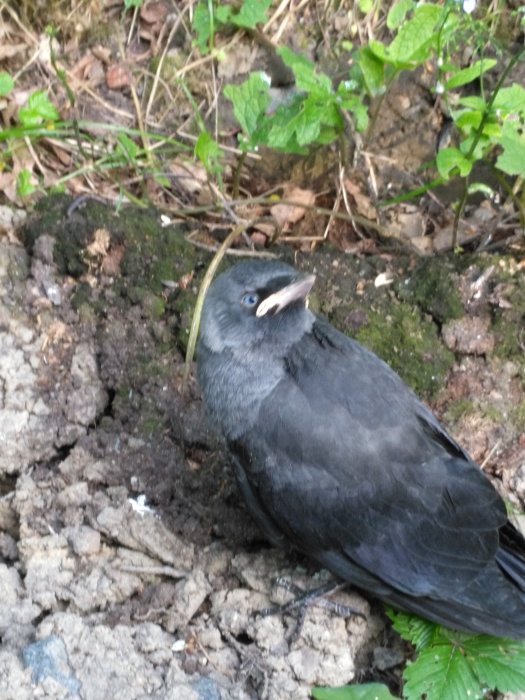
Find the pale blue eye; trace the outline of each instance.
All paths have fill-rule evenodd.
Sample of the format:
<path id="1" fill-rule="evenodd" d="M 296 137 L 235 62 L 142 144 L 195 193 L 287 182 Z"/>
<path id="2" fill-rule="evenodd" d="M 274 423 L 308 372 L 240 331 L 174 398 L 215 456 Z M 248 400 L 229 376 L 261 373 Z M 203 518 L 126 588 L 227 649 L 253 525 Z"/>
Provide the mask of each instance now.
<path id="1" fill-rule="evenodd" d="M 242 297 L 241 302 L 244 306 L 252 308 L 256 306 L 258 303 L 259 299 L 257 294 L 253 293 L 247 293 Z"/>

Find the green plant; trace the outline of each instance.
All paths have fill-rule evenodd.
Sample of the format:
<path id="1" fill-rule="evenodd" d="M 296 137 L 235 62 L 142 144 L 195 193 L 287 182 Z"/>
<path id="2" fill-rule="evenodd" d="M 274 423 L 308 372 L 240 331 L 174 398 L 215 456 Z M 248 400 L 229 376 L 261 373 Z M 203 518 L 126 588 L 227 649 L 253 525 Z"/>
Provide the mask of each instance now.
<path id="1" fill-rule="evenodd" d="M 349 121 L 370 140 L 383 98 L 402 71 L 413 71 L 432 60 L 436 66 L 435 94 L 446 106 L 460 136 L 459 144 L 439 151 L 435 163 L 439 176 L 428 185 L 403 197 L 409 198 L 458 175 L 464 179 L 465 188 L 456 210 L 458 220 L 468 194 L 474 191 L 491 191 L 484 183 L 470 182 L 469 178 L 476 163 L 491 158 L 498 173 L 525 177 L 525 90 L 519 85 L 503 86 L 513 68 L 522 57 L 523 51 L 512 55 L 503 69 L 504 53 L 492 30 L 497 20 L 488 13 L 478 19 L 472 16 L 477 0 L 447 0 L 443 3 L 397 0 L 387 13 L 386 24 L 391 33 L 391 42 L 372 40 L 357 49 L 345 41 L 345 47 L 351 50 L 351 66 L 347 78 L 336 85 L 311 62 L 282 46 L 276 51 L 295 76 L 295 90 L 286 101 L 273 110 L 271 106 L 269 77 L 262 73 L 252 73 L 244 84 L 227 86 L 224 91 L 233 104 L 234 112 L 242 130 L 239 140 L 244 153 L 265 146 L 288 153 L 306 154 L 311 147 L 331 143 L 341 136 Z M 214 33 L 228 26 L 254 28 L 257 23 L 264 21 L 268 4 L 245 0 L 238 11 L 210 0 L 197 5 L 194 22 L 198 46 L 205 52 L 213 48 Z M 500 78 L 488 96 L 484 83 L 486 74 L 499 66 Z M 469 67 L 460 66 L 460 52 L 466 43 L 474 49 Z M 480 95 L 463 96 L 461 92 L 464 86 L 480 83 Z M 373 3 L 360 3 L 363 11 L 371 10 Z M 521 209 L 519 198 L 515 197 L 516 205 Z"/>
<path id="2" fill-rule="evenodd" d="M 490 689 L 502 692 L 517 692 L 525 689 L 525 645 L 520 642 L 483 635 L 471 635 L 452 631 L 438 625 L 404 613 L 390 612 L 394 627 L 402 637 L 414 645 L 417 656 L 415 660 L 407 664 L 403 674 L 403 699 L 408 700 L 466 700 L 482 700 Z M 311 695 L 318 700 L 395 700 L 387 687 L 380 684 L 365 684 L 338 688 L 314 688 Z"/>

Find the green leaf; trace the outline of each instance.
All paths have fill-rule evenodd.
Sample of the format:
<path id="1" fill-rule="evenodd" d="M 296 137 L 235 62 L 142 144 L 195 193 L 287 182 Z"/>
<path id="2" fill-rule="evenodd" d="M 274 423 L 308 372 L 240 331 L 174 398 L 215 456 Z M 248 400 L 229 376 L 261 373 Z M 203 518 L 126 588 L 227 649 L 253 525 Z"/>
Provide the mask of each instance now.
<path id="1" fill-rule="evenodd" d="M 255 28 L 257 24 L 266 22 L 268 18 L 267 15 L 267 11 L 271 4 L 271 0 L 244 0 L 244 1 L 238 13 L 231 14 L 231 22 L 237 26 L 248 28 Z"/>
<path id="2" fill-rule="evenodd" d="M 483 112 L 486 107 L 486 102 L 483 98 L 476 96 L 468 96 L 466 97 L 461 97 L 458 101 L 459 104 L 474 110 L 478 110 Z"/>
<path id="3" fill-rule="evenodd" d="M 195 8 L 193 14 L 193 18 L 192 27 L 193 31 L 196 35 L 195 43 L 203 55 L 209 52 L 209 39 L 211 35 L 212 21 L 206 0 L 199 2 Z"/>
<path id="4" fill-rule="evenodd" d="M 294 74 L 297 88 L 310 93 L 315 93 L 320 96 L 330 95 L 333 92 L 331 79 L 325 74 L 320 72 L 316 72 L 316 68 L 314 64 L 303 56 L 296 54 L 287 47 L 284 46 L 277 49 L 277 52 L 281 57 L 286 65 L 291 68 Z"/>
<path id="5" fill-rule="evenodd" d="M 469 83 L 478 78 L 484 73 L 493 68 L 497 63 L 497 61 L 493 59 L 482 59 L 484 60 L 477 61 L 470 66 L 455 73 L 445 84 L 445 89 L 450 90 Z"/>
<path id="6" fill-rule="evenodd" d="M 123 154 L 128 160 L 133 162 L 136 160 L 140 150 L 136 143 L 125 134 L 123 133 L 118 135 L 118 144 L 120 149 Z"/>
<path id="7" fill-rule="evenodd" d="M 0 72 L 0 97 L 6 96 L 13 90 L 14 86 L 14 81 L 12 77 L 8 73 L 4 72 Z"/>
<path id="8" fill-rule="evenodd" d="M 418 651 L 424 648 L 430 644 L 437 631 L 441 628 L 434 623 L 416 616 L 396 611 L 389 609 L 387 613 L 392 622 L 395 629 L 404 639 L 412 643 Z"/>
<path id="9" fill-rule="evenodd" d="M 404 21 L 407 14 L 414 6 L 414 0 L 398 0 L 389 11 L 387 17 L 387 26 L 391 31 L 397 29 L 402 23 Z"/>
<path id="10" fill-rule="evenodd" d="M 56 108 L 50 101 L 45 91 L 37 91 L 29 97 L 27 105 L 19 110 L 19 118 L 22 126 L 27 127 L 37 126 L 45 122 L 53 122 L 59 120 L 59 114 Z"/>
<path id="11" fill-rule="evenodd" d="M 232 101 L 235 115 L 245 134 L 250 138 L 255 132 L 271 101 L 269 93 L 269 84 L 267 79 L 263 73 L 258 72 L 251 74 L 247 81 L 238 86 L 230 85 L 226 86 L 224 90 L 225 96 Z"/>
<path id="12" fill-rule="evenodd" d="M 124 0 L 124 5 L 126 10 L 128 10 L 132 8 L 140 7 L 144 4 L 143 3 L 144 0 Z"/>
<path id="13" fill-rule="evenodd" d="M 213 175 L 216 175 L 222 172 L 223 166 L 221 161 L 222 155 L 222 151 L 219 145 L 207 131 L 202 131 L 199 136 L 195 148 L 195 154 L 204 166 L 207 172 Z"/>
<path id="14" fill-rule="evenodd" d="M 417 7 L 412 18 L 402 25 L 397 35 L 388 48 L 388 56 L 394 64 L 420 63 L 430 57 L 430 47 L 437 42 L 438 36 L 435 30 L 437 23 L 444 9 L 436 5 L 422 4 Z"/>
<path id="15" fill-rule="evenodd" d="M 482 111 L 462 110 L 452 114 L 454 122 L 457 127 L 467 132 L 478 128 L 481 122 L 482 116 Z"/>
<path id="16" fill-rule="evenodd" d="M 373 5 L 373 0 L 358 0 L 358 6 L 361 12 L 365 14 L 367 14 L 372 9 Z"/>
<path id="17" fill-rule="evenodd" d="M 24 169 L 19 172 L 16 181 L 16 188 L 17 194 L 21 197 L 25 197 L 29 196 L 34 193 L 36 188 L 32 183 L 32 174 L 28 169 Z"/>
<path id="18" fill-rule="evenodd" d="M 404 694 L 407 700 L 419 700 L 424 697 L 428 700 L 481 700 L 484 694 L 481 689 L 479 682 L 458 646 L 444 643 L 427 647 L 421 651 L 416 661 L 406 667 L 403 676 L 405 681 L 404 688 Z"/>
<path id="19" fill-rule="evenodd" d="M 358 131 L 364 131 L 368 126 L 368 110 L 361 98 L 352 91 L 352 87 L 346 85 L 346 81 L 339 84 L 337 92 L 337 101 L 341 108 L 348 110 L 353 114 L 356 120 L 356 127 Z"/>
<path id="20" fill-rule="evenodd" d="M 462 652 L 477 678 L 481 686 L 488 687 L 504 693 L 515 693 L 525 690 L 525 643 L 482 635 L 478 635 L 467 639 L 462 645 Z"/>
<path id="21" fill-rule="evenodd" d="M 338 688 L 324 688 L 320 687 L 312 689 L 312 697 L 318 700 L 395 700 L 386 686 L 378 683 L 368 683 L 359 685 L 336 687 Z"/>
<path id="22" fill-rule="evenodd" d="M 509 175 L 517 175 L 525 177 L 525 135 L 520 127 L 519 122 L 513 121 L 506 121 L 503 126 L 501 138 L 499 140 L 503 150 L 496 160 L 496 167 Z"/>
<path id="23" fill-rule="evenodd" d="M 471 171 L 473 163 L 458 149 L 454 148 L 446 148 L 439 151 L 436 157 L 436 163 L 439 173 L 443 178 L 448 179 L 458 170 L 461 177 L 466 177 Z"/>
<path id="24" fill-rule="evenodd" d="M 359 49 L 357 56 L 358 63 L 363 75 L 364 81 L 367 89 L 370 95 L 375 96 L 381 93 L 385 87 L 384 62 L 370 46 Z M 379 45 L 381 42 L 373 42 Z"/>
<path id="25" fill-rule="evenodd" d="M 516 83 L 511 86 L 506 88 L 501 88 L 498 92 L 493 104 L 493 108 L 502 112 L 505 117 L 511 114 L 525 114 L 525 89 Z"/>

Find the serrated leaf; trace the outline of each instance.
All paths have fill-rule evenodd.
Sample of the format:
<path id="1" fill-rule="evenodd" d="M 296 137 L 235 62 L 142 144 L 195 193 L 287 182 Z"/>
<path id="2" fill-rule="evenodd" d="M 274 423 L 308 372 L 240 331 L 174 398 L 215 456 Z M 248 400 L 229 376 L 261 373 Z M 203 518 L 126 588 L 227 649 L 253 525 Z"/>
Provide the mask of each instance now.
<path id="1" fill-rule="evenodd" d="M 453 148 L 446 148 L 439 151 L 436 157 L 436 163 L 439 173 L 443 178 L 448 179 L 457 169 L 459 176 L 464 177 L 470 173 L 473 164 L 459 149 Z"/>
<path id="2" fill-rule="evenodd" d="M 415 5 L 414 0 L 398 0 L 390 10 L 387 16 L 387 27 L 391 30 L 397 29 L 402 23 L 404 21 L 407 14 Z"/>
<path id="3" fill-rule="evenodd" d="M 248 28 L 255 28 L 257 24 L 267 22 L 267 11 L 271 4 L 271 0 L 244 0 L 244 1 L 240 9 L 236 14 L 232 13 L 230 18 L 232 23 L 238 26 Z"/>
<path id="4" fill-rule="evenodd" d="M 469 639 L 462 644 L 464 656 L 471 666 L 481 685 L 498 690 L 503 693 L 525 691 L 525 643 L 481 635 Z"/>
<path id="5" fill-rule="evenodd" d="M 504 113 L 505 116 L 512 114 L 525 114 L 525 89 L 517 84 L 513 84 L 512 86 L 500 89 L 497 94 L 493 104 L 493 108 L 499 110 Z"/>
<path id="6" fill-rule="evenodd" d="M 477 79 L 486 72 L 492 68 L 497 64 L 497 61 L 493 59 L 482 59 L 484 60 L 477 61 L 470 66 L 455 73 L 445 84 L 445 89 L 450 90 L 469 83 Z"/>
<path id="7" fill-rule="evenodd" d="M 386 686 L 378 683 L 365 684 L 332 688 L 316 688 L 312 689 L 312 697 L 316 700 L 395 700 Z"/>
<path id="8" fill-rule="evenodd" d="M 483 696 L 479 682 L 473 672 L 471 667 L 457 646 L 449 644 L 440 645 L 427 647 L 421 651 L 416 661 L 406 667 L 403 676 L 405 681 L 404 688 L 404 694 L 407 700 L 419 700 L 424 697 L 428 700 L 482 700 Z"/>
<path id="9" fill-rule="evenodd" d="M 49 99 L 45 91 L 38 91 L 29 96 L 27 105 L 19 110 L 19 118 L 22 125 L 27 127 L 36 126 L 45 122 L 51 122 L 59 120 L 59 114 L 56 108 Z"/>
<path id="10" fill-rule="evenodd" d="M 0 97 L 4 97 L 8 95 L 12 91 L 14 87 L 14 81 L 12 77 L 8 73 L 4 72 L 0 72 Z"/>
<path id="11" fill-rule="evenodd" d="M 281 57 L 286 65 L 293 71 L 297 88 L 304 91 L 322 96 L 329 95 L 333 92 L 331 79 L 325 74 L 317 71 L 315 65 L 303 56 L 296 54 L 287 47 L 283 46 L 276 51 Z"/>
<path id="12" fill-rule="evenodd" d="M 438 5 L 422 4 L 417 7 L 412 18 L 402 25 L 397 35 L 388 48 L 389 59 L 396 64 L 418 63 L 427 58 L 429 45 L 437 41 L 436 26 L 443 10 Z"/>
<path id="13" fill-rule="evenodd" d="M 248 79 L 239 86 L 229 85 L 225 87 L 224 92 L 225 96 L 233 102 L 234 113 L 245 134 L 250 138 L 255 132 L 271 101 L 269 93 L 269 84 L 265 74 L 259 72 L 257 73 L 252 73 Z"/>
<path id="14" fill-rule="evenodd" d="M 396 611 L 389 610 L 387 614 L 391 620 L 396 631 L 406 640 L 412 643 L 418 651 L 429 645 L 437 632 L 441 629 L 439 625 L 413 615 Z"/>

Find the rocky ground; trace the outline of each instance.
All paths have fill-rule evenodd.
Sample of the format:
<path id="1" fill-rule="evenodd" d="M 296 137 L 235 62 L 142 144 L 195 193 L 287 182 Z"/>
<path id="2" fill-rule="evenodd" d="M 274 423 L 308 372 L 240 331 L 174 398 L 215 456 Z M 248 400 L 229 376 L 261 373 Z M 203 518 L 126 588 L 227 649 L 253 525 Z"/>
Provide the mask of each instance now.
<path id="1" fill-rule="evenodd" d="M 182 387 L 183 357 L 195 293 L 209 256 L 186 241 L 184 228 L 162 224 L 158 212 L 139 210 L 114 211 L 90 202 L 70 212 L 66 197 L 45 202 L 15 240 L 0 239 L 0 636 L 0 699 L 13 700 L 33 698 L 198 700 L 307 698 L 312 685 L 341 685 L 354 679 L 373 678 L 394 681 L 407 652 L 386 624 L 382 609 L 353 592 L 340 591 L 335 599 L 362 612 L 363 616 L 339 617 L 322 607 L 309 607 L 302 631 L 294 638 L 296 615 L 262 616 L 257 612 L 291 597 L 278 578 L 309 589 L 327 577 L 290 552 L 274 551 L 261 537 L 240 502 L 224 453 L 208 428 L 194 380 Z M 519 509 L 525 496 L 525 377 L 523 316 L 525 312 L 524 266 L 511 257 L 415 261 L 390 257 L 357 259 L 328 251 L 298 255 L 298 265 L 318 272 L 319 282 L 313 302 L 342 329 L 354 334 L 388 359 L 424 395 L 484 467 L 512 505 Z"/>

